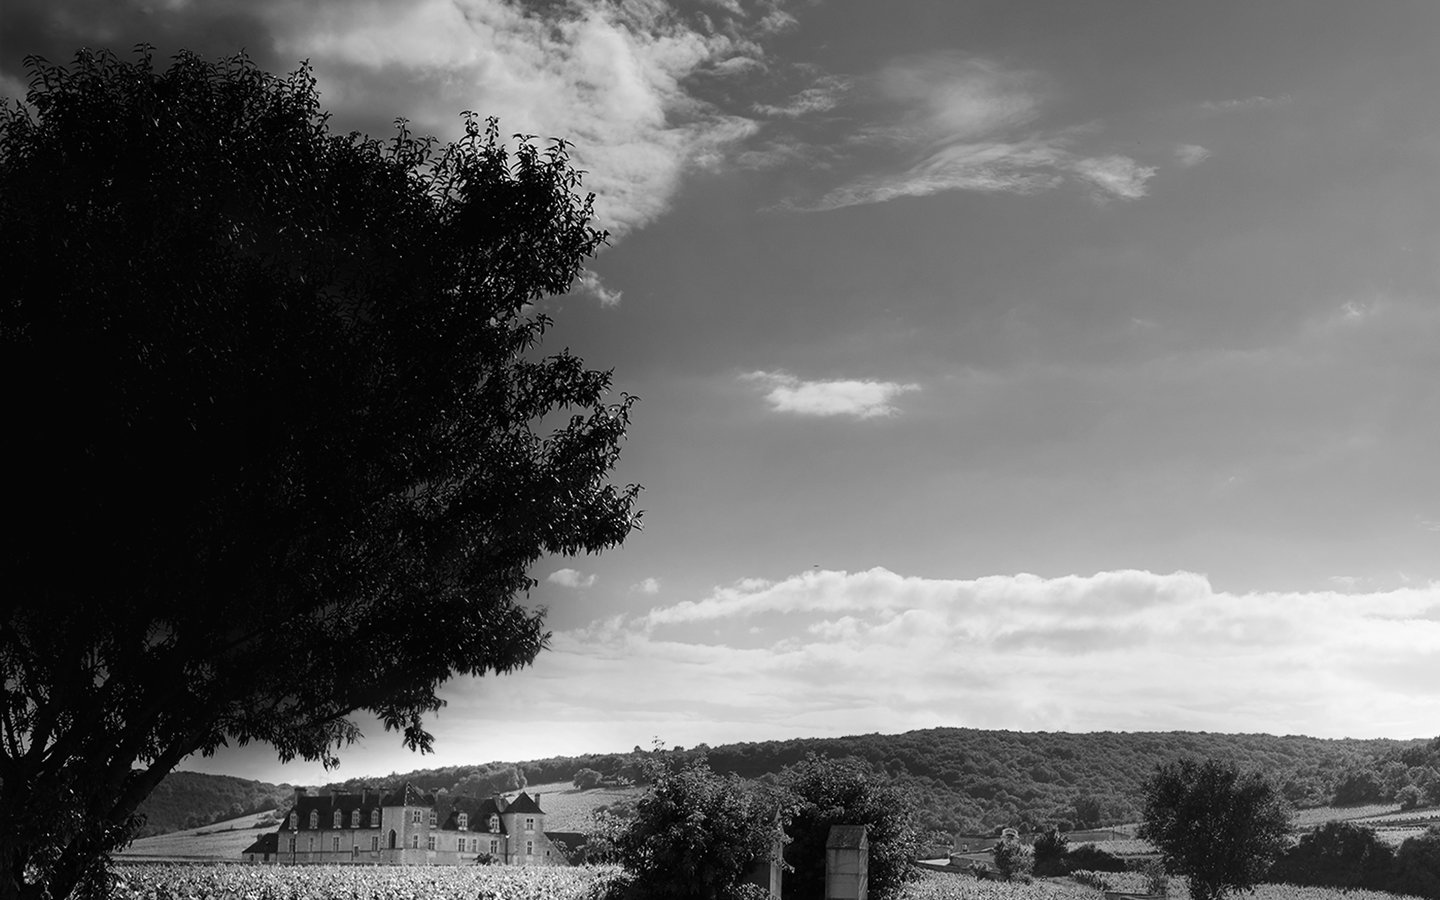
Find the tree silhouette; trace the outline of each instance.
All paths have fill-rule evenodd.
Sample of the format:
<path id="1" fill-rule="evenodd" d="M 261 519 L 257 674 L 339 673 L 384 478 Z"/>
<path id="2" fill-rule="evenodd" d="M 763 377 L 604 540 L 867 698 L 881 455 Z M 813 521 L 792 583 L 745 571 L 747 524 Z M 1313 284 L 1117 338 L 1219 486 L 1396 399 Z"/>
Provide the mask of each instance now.
<path id="1" fill-rule="evenodd" d="M 134 63 L 82 51 L 67 69 L 31 57 L 29 102 L 0 112 L 0 369 L 6 384 L 10 474 L 0 566 L 7 599 L 0 635 L 4 682 L 0 706 L 0 896 L 59 896 L 104 890 L 106 854 L 129 840 L 137 805 L 182 758 L 232 742 L 267 741 L 281 757 L 335 762 L 335 752 L 359 734 L 350 714 L 370 710 L 414 749 L 431 747 L 423 719 L 441 705 L 436 689 L 454 674 L 502 673 L 530 663 L 547 642 L 541 612 L 517 603 L 541 554 L 595 552 L 619 544 L 637 524 L 636 488 L 610 484 L 633 398 L 610 398 L 611 378 L 567 352 L 542 357 L 537 347 L 550 322 L 535 304 L 566 289 L 602 241 L 563 144 L 508 143 L 467 113 L 465 138 L 446 147 L 411 135 L 401 121 L 392 141 L 330 134 L 309 68 L 276 78 L 241 57 L 211 63 L 184 52 L 162 73 L 142 46 Z"/>

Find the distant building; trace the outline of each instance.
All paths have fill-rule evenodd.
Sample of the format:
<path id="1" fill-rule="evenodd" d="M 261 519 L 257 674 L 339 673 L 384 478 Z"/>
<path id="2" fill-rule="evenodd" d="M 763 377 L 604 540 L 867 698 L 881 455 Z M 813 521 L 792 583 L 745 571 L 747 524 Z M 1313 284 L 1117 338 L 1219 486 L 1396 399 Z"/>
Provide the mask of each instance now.
<path id="1" fill-rule="evenodd" d="M 297 789 L 294 805 L 275 833 L 263 837 L 242 854 L 247 862 L 262 863 L 461 864 L 491 862 L 507 865 L 569 865 L 565 855 L 552 841 L 558 839 L 572 852 L 584 838 L 576 833 L 548 835 L 544 829 L 545 815 L 537 800 L 523 791 L 511 802 L 499 797 L 482 799 L 424 794 L 409 783 L 394 792 L 329 793 L 313 797 Z M 273 851 L 265 838 L 274 838 Z"/>

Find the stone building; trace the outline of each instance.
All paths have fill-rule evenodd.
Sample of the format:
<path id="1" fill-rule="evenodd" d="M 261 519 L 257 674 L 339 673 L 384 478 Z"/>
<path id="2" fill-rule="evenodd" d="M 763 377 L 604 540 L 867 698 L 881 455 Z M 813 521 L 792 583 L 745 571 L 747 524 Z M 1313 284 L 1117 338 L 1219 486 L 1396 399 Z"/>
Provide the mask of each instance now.
<path id="1" fill-rule="evenodd" d="M 276 850 L 272 853 L 244 853 L 248 862 L 349 864 L 467 864 L 486 861 L 507 865 L 568 865 L 568 860 L 544 829 L 545 815 L 537 799 L 522 791 L 514 800 L 426 795 L 409 783 L 390 793 L 366 790 L 358 794 L 334 792 L 311 797 L 298 788 L 293 806 L 276 831 Z M 579 835 L 554 835 L 573 850 Z"/>

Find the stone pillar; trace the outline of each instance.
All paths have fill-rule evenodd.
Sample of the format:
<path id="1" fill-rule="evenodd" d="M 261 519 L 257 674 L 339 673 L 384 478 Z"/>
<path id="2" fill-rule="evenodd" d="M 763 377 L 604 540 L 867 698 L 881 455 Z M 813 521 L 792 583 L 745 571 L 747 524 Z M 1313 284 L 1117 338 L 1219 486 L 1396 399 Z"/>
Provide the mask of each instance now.
<path id="1" fill-rule="evenodd" d="M 868 839 L 865 825 L 836 825 L 831 827 L 826 844 L 826 881 L 825 900 L 868 900 Z"/>

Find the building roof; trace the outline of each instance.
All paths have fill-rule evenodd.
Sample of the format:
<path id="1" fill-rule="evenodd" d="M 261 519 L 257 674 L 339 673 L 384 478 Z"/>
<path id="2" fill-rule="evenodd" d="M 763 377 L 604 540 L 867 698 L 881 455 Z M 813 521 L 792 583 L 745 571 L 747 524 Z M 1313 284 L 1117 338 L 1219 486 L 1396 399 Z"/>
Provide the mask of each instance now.
<path id="1" fill-rule="evenodd" d="M 447 797 L 437 803 L 437 819 L 444 830 L 459 830 L 458 817 L 461 812 L 467 814 L 466 831 L 490 833 L 489 819 L 492 815 L 499 818 L 499 833 L 508 833 L 500 814 L 504 809 L 502 798 L 477 798 L 461 795 Z"/>
<path id="2" fill-rule="evenodd" d="M 272 854 L 278 853 L 279 837 L 279 832 L 268 832 L 261 835 L 248 847 L 242 851 L 243 854 L 258 853 L 263 854 L 267 853 Z"/>
<path id="3" fill-rule="evenodd" d="M 544 814 L 537 801 L 529 796 L 527 792 L 522 791 L 505 809 L 505 812 L 510 813 Z"/>

